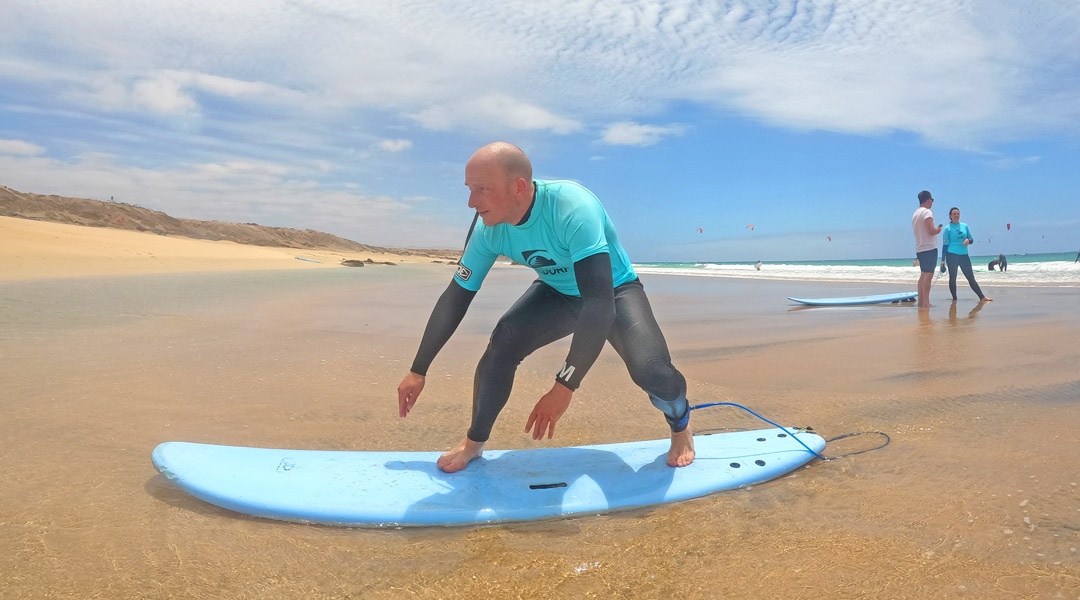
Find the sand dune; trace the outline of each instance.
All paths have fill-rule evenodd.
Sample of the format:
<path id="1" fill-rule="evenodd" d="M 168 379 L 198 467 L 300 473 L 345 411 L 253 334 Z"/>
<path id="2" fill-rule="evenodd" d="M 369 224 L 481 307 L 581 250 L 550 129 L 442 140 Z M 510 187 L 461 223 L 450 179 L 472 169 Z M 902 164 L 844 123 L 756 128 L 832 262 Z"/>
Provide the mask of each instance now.
<path id="1" fill-rule="evenodd" d="M 128 275 L 154 273 L 281 269 L 352 268 L 342 266 L 343 259 L 377 263 L 432 262 L 432 257 L 381 252 L 251 246 L 228 241 L 210 241 L 124 230 L 45 222 L 0 216 L 0 281 L 111 275 Z M 383 264 L 369 264 L 373 268 L 393 268 Z M 296 260 L 297 256 L 309 260 Z"/>
<path id="2" fill-rule="evenodd" d="M 342 267 L 345 260 L 371 265 L 411 262 L 455 262 L 461 252 L 450 250 L 375 247 L 318 231 L 265 226 L 252 223 L 233 223 L 174 218 L 168 214 L 131 204 L 21 192 L 0 185 L 0 280 L 10 280 L 151 273 Z"/>

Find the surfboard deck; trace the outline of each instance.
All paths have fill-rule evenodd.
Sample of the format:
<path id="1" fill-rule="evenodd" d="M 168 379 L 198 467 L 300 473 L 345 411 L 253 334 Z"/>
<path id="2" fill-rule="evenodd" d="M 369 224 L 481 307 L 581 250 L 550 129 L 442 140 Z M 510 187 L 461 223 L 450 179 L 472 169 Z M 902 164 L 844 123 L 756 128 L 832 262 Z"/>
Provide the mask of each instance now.
<path id="1" fill-rule="evenodd" d="M 810 461 L 814 456 L 782 429 L 695 435 L 696 461 L 684 468 L 671 468 L 665 462 L 670 439 L 574 447 L 487 451 L 458 473 L 444 473 L 435 466 L 441 452 L 378 452 L 295 450 L 227 446 L 167 441 L 156 447 L 151 457 L 156 468 L 179 488 L 204 501 L 232 511 L 270 519 L 367 527 L 483 524 L 605 512 L 668 503 L 759 483 L 778 477 Z M 788 428 L 802 442 L 820 454 L 826 442 L 815 433 Z"/>
<path id="2" fill-rule="evenodd" d="M 788 297 L 789 300 L 807 305 L 816 306 L 842 306 L 870 304 L 909 301 L 917 298 L 917 291 L 911 292 L 887 294 L 853 297 L 821 298 L 800 298 Z"/>

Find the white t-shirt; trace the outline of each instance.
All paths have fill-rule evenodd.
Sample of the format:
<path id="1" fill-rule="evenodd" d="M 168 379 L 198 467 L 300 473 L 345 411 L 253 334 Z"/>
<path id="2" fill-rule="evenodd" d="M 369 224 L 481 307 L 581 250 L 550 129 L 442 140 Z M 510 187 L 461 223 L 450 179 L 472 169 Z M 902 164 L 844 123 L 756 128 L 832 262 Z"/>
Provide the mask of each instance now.
<path id="1" fill-rule="evenodd" d="M 916 253 L 932 250 L 937 247 L 937 233 L 928 233 L 925 221 L 929 220 L 931 226 L 933 223 L 933 214 L 931 210 L 924 206 L 920 206 L 913 215 L 912 220 L 912 224 L 916 242 Z"/>

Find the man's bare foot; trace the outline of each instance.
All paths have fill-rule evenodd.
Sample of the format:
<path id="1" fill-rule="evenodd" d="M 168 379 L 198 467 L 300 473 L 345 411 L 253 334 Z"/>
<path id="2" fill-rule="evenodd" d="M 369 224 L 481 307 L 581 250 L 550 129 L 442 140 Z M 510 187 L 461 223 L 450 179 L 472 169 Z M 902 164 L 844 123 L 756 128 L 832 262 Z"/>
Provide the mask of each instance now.
<path id="1" fill-rule="evenodd" d="M 988 297 L 985 297 L 980 300 L 980 303 L 991 302 L 993 301 L 993 299 Z"/>
<path id="2" fill-rule="evenodd" d="M 481 456 L 483 452 L 484 442 L 474 442 L 466 437 L 458 446 L 442 455 L 437 462 L 437 466 L 442 470 L 449 473 L 458 471 L 464 469 L 470 461 Z"/>
<path id="3" fill-rule="evenodd" d="M 683 467 L 692 463 L 695 457 L 695 453 L 691 428 L 688 424 L 686 428 L 681 432 L 671 434 L 671 446 L 667 456 L 667 464 L 672 467 Z"/>

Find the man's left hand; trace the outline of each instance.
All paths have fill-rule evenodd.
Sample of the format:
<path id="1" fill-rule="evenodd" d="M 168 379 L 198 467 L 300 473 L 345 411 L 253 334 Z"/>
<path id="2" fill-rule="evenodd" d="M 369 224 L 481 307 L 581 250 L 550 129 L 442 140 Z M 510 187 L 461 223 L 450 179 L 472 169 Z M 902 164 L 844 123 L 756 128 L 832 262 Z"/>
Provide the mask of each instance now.
<path id="1" fill-rule="evenodd" d="M 534 440 L 542 439 L 546 430 L 548 439 L 552 438 L 556 422 L 569 407 L 572 397 L 573 391 L 560 383 L 556 382 L 551 390 L 537 402 L 528 420 L 525 429 L 526 433 L 532 430 L 532 436 Z"/>

